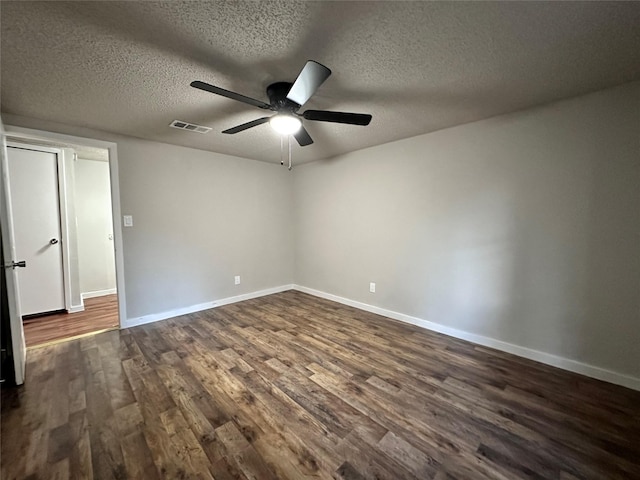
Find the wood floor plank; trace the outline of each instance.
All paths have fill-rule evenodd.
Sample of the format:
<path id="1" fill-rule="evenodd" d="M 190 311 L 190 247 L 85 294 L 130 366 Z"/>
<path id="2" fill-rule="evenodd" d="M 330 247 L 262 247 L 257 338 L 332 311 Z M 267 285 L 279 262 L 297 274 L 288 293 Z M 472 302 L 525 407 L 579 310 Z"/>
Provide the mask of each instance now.
<path id="1" fill-rule="evenodd" d="M 384 480 L 392 480 L 396 478 L 401 478 L 409 480 L 419 480 L 420 477 L 417 477 L 403 466 L 377 448 L 378 438 L 371 438 L 369 432 L 356 426 L 342 442 L 340 446 L 340 453 L 364 478 L 372 478 Z"/>
<path id="2" fill-rule="evenodd" d="M 119 330 L 27 350 L 27 383 L 21 388 L 2 388 L 0 466 L 2 479 L 129 479 L 194 478 L 225 480 L 272 479 L 358 479 L 511 480 L 520 479 L 601 480 L 640 479 L 640 393 L 557 369 L 295 291 L 288 291 L 129 329 Z M 108 315 L 104 309 L 95 318 Z"/>
<path id="3" fill-rule="evenodd" d="M 142 431 L 137 431 L 123 437 L 122 440 L 124 461 L 127 474 L 127 479 L 136 480 L 155 480 L 161 478 L 152 459 L 152 454 L 146 442 L 146 440 Z"/>

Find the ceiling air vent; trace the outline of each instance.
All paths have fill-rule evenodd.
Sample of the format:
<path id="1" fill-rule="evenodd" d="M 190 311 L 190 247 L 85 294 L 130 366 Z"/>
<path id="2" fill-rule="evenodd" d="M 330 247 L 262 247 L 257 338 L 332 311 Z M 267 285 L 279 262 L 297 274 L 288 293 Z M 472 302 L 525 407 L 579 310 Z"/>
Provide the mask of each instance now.
<path id="1" fill-rule="evenodd" d="M 210 132 L 211 128 L 203 126 L 197 125 L 182 121 L 174 120 L 169 126 L 180 129 L 194 132 L 204 134 Z"/>

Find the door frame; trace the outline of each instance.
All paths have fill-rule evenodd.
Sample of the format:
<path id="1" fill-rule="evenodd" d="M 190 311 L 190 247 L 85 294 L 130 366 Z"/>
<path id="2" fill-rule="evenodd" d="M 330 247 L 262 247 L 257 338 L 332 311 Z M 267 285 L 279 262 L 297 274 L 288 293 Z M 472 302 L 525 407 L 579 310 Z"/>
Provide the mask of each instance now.
<path id="1" fill-rule="evenodd" d="M 118 303 L 119 324 L 121 329 L 127 318 L 126 311 L 126 299 L 124 267 L 123 240 L 122 231 L 119 180 L 117 147 L 117 143 L 88 138 L 20 127 L 6 125 L 4 134 L 26 140 L 40 141 L 45 140 L 54 143 L 72 144 L 100 148 L 108 150 L 110 179 L 115 258 L 116 280 Z M 19 327 L 22 328 L 22 322 Z"/>
<path id="2" fill-rule="evenodd" d="M 45 146 L 25 144 L 12 142 L 7 140 L 6 147 L 48 153 L 52 153 L 56 155 L 56 173 L 58 200 L 58 207 L 60 226 L 60 233 L 62 264 L 62 273 L 64 296 L 64 307 L 69 312 L 77 311 L 72 304 L 70 278 L 70 258 L 67 210 L 67 190 L 65 170 L 65 164 L 62 150 L 58 148 Z"/>

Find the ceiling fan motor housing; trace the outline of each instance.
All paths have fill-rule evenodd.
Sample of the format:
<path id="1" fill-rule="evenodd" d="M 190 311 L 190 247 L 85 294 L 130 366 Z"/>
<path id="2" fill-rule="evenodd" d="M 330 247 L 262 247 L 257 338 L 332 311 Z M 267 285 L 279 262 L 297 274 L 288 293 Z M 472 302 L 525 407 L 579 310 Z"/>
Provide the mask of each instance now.
<path id="1" fill-rule="evenodd" d="M 292 87 L 292 83 L 286 82 L 277 82 L 267 86 L 267 93 L 272 109 L 278 112 L 290 113 L 294 114 L 301 106 L 290 100 L 286 97 Z"/>

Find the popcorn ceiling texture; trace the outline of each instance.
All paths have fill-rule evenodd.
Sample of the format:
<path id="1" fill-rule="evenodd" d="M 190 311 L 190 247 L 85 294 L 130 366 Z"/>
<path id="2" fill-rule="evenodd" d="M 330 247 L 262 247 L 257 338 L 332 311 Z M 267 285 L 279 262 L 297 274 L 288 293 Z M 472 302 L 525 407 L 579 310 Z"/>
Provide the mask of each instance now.
<path id="1" fill-rule="evenodd" d="M 369 127 L 304 122 L 316 144 L 303 148 L 293 146 L 296 163 L 324 158 L 640 79 L 640 2 L 445 2 L 197 2 L 1 2 L 1 112 L 32 117 L 270 162 L 279 162 L 280 142 L 267 124 L 232 136 L 219 133 L 226 128 L 263 116 L 264 111 L 189 87 L 191 80 L 200 80 L 266 101 L 266 85 L 276 81 L 293 81 L 308 58 L 327 65 L 334 72 L 302 110 L 317 109 L 371 113 L 374 119 Z M 214 128 L 207 136 L 169 128 L 174 118 Z"/>

